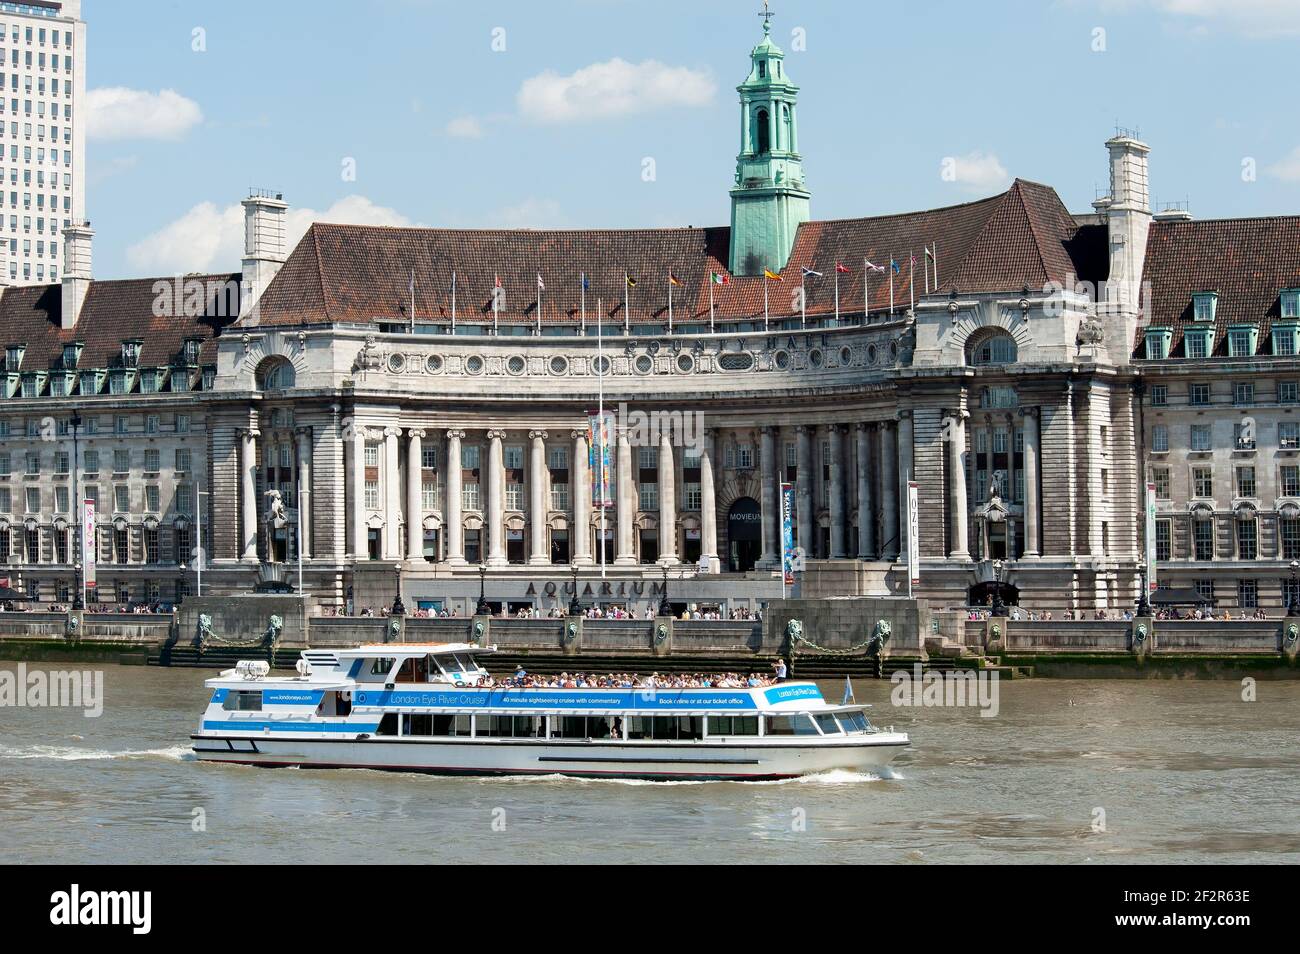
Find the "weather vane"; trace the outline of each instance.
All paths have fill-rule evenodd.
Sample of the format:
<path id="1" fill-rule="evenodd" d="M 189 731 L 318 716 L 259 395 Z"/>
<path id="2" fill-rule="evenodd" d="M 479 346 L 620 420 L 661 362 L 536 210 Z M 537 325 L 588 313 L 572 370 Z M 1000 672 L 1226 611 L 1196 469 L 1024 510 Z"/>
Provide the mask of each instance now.
<path id="1" fill-rule="evenodd" d="M 770 30 L 770 19 L 776 15 L 769 11 L 769 0 L 763 0 L 763 12 L 757 15 L 764 19 L 764 29 L 766 33 Z"/>

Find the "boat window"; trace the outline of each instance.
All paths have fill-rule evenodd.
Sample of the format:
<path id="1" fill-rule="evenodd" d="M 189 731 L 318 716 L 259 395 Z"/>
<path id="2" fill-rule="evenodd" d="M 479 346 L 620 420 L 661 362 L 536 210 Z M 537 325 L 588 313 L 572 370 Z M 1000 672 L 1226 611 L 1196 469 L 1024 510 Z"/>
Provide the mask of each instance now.
<path id="1" fill-rule="evenodd" d="M 703 737 L 703 717 L 697 716 L 630 716 L 627 721 L 627 739 L 682 740 L 699 739 Z"/>
<path id="2" fill-rule="evenodd" d="M 366 660 L 370 664 L 362 668 L 362 681 L 379 681 L 388 675 L 396 663 L 396 659 L 388 657 L 379 657 Z"/>
<path id="3" fill-rule="evenodd" d="M 842 712 L 837 714 L 840 723 L 846 732 L 853 733 L 866 732 L 869 728 L 869 724 L 863 713 L 859 711 L 852 712 Z"/>
<path id="4" fill-rule="evenodd" d="M 427 736 L 432 734 L 432 714 L 403 714 L 401 717 L 402 725 L 401 735 L 405 736 L 410 735 Z"/>
<path id="5" fill-rule="evenodd" d="M 398 734 L 398 713 L 385 713 L 376 730 L 375 734 L 381 736 L 394 736 Z"/>
<path id="6" fill-rule="evenodd" d="M 470 656 L 466 655 L 456 654 L 455 657 L 459 669 L 465 672 L 477 673 L 479 668 Z"/>
<path id="7" fill-rule="evenodd" d="M 409 658 L 402 663 L 394 681 L 405 683 L 424 683 L 428 681 L 428 675 L 429 661 L 427 656 Z"/>
<path id="8" fill-rule="evenodd" d="M 256 711 L 262 709 L 262 691 L 231 690 L 227 695 L 222 707 L 227 711 Z"/>
<path id="9" fill-rule="evenodd" d="M 790 716 L 766 716 L 765 734 L 781 736 L 796 735 L 815 735 L 816 731 L 807 713 L 800 713 Z"/>
<path id="10" fill-rule="evenodd" d="M 528 738 L 545 737 L 545 718 L 540 716 L 482 715 L 477 715 L 475 734 L 482 737 Z"/>
<path id="11" fill-rule="evenodd" d="M 741 735 L 758 736 L 758 716 L 708 716 L 708 732 L 710 736 L 734 736 Z"/>
<path id="12" fill-rule="evenodd" d="M 602 716 L 557 716 L 552 720 L 552 737 L 559 738 L 604 739 L 610 736 L 610 718 Z"/>
<path id="13" fill-rule="evenodd" d="M 348 716 L 351 712 L 351 693 L 344 691 L 328 691 L 323 694 L 316 711 L 317 716 Z"/>
<path id="14" fill-rule="evenodd" d="M 813 719 L 824 735 L 833 735 L 840 734 L 840 730 L 833 715 L 828 713 L 818 713 L 813 715 Z"/>

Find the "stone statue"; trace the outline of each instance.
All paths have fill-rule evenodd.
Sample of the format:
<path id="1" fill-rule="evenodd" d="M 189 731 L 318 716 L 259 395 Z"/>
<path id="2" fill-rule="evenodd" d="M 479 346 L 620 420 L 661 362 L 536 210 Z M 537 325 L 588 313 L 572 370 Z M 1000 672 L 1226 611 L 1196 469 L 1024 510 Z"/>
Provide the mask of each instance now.
<path id="1" fill-rule="evenodd" d="M 283 529 L 287 524 L 288 520 L 287 513 L 281 493 L 277 488 L 266 491 L 267 505 L 267 512 L 266 519 L 268 524 L 275 529 Z"/>

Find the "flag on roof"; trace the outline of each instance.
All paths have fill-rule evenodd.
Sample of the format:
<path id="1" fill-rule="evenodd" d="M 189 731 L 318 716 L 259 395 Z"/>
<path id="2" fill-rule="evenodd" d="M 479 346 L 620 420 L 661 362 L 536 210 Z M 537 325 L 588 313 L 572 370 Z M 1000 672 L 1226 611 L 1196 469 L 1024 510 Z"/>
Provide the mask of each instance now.
<path id="1" fill-rule="evenodd" d="M 582 291 L 590 290 L 590 284 L 585 272 L 581 274 L 580 281 Z"/>
<path id="2" fill-rule="evenodd" d="M 891 257 L 889 264 L 889 266 L 895 274 L 899 274 L 901 271 L 901 267 L 898 262 Z"/>
<path id="3" fill-rule="evenodd" d="M 545 290 L 545 287 L 542 275 L 541 276 L 540 271 L 537 275 L 537 286 L 538 290 Z"/>
<path id="4" fill-rule="evenodd" d="M 502 283 L 499 275 L 494 275 L 494 288 L 502 288 Z"/>
<path id="5" fill-rule="evenodd" d="M 835 264 L 835 271 L 838 273 L 848 273 L 851 271 L 849 267 L 837 261 Z"/>
<path id="6" fill-rule="evenodd" d="M 668 274 L 668 279 L 670 284 L 676 286 L 681 286 L 682 283 L 670 270 Z"/>
<path id="7" fill-rule="evenodd" d="M 628 287 L 635 287 L 637 284 L 637 280 L 626 273 L 625 274 L 625 281 Z"/>
<path id="8" fill-rule="evenodd" d="M 802 273 L 804 277 L 822 277 L 822 273 L 809 267 L 802 267 Z"/>
<path id="9" fill-rule="evenodd" d="M 870 262 L 870 261 L 864 259 L 864 264 L 869 270 L 882 273 L 886 270 L 884 266 L 880 266 Z"/>
<path id="10" fill-rule="evenodd" d="M 774 273 L 765 267 L 764 274 L 767 279 L 774 281 L 783 281 L 782 277 L 778 274 Z"/>
<path id="11" fill-rule="evenodd" d="M 730 276 L 722 273 L 715 272 L 711 272 L 711 280 L 713 284 L 724 286 L 730 284 L 731 282 Z"/>

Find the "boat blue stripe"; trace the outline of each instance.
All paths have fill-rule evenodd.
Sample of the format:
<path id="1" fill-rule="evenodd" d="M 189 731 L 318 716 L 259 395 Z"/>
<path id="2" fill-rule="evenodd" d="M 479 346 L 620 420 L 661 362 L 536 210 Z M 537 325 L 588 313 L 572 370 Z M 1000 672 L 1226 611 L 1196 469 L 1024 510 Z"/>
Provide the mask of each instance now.
<path id="1" fill-rule="evenodd" d="M 554 690 L 534 689 L 460 690 L 364 690 L 353 693 L 353 703 L 359 707 L 412 708 L 418 707 L 466 709 L 598 711 L 611 710 L 755 710 L 757 706 L 748 691 L 712 692 L 697 690 Z M 821 695 L 813 688 L 814 698 Z"/>
<path id="2" fill-rule="evenodd" d="M 260 731 L 267 729 L 274 731 L 327 732 L 375 732 L 379 723 L 365 723 L 313 722 L 309 723 L 282 721 L 242 721 L 204 720 L 201 727 L 205 730 Z"/>

